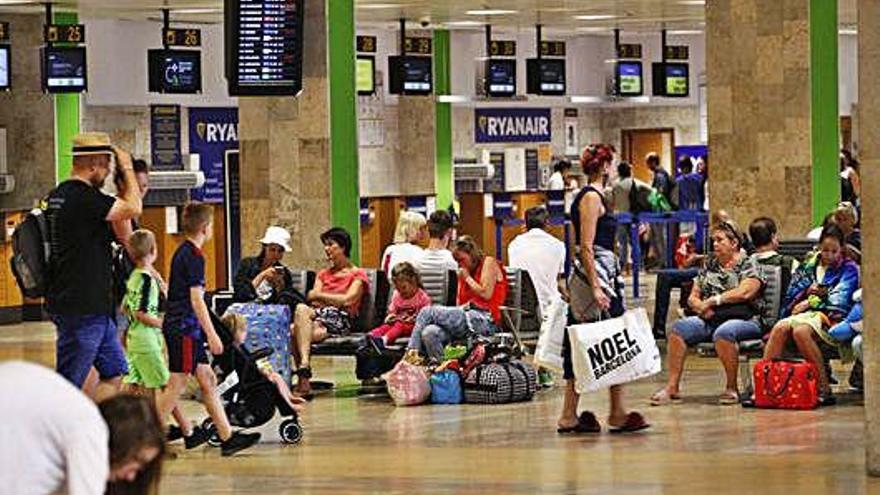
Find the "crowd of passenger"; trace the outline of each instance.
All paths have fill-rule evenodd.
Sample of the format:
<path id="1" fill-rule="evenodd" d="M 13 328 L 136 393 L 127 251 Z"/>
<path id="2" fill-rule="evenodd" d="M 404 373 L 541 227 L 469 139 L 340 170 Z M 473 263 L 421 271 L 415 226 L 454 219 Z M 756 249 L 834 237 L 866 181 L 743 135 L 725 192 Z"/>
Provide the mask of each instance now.
<path id="1" fill-rule="evenodd" d="M 221 441 L 221 454 L 229 456 L 258 442 L 259 435 L 232 431 L 207 354 L 221 355 L 225 349 L 205 301 L 205 244 L 213 234 L 213 212 L 209 205 L 191 203 L 183 209 L 182 230 L 185 240 L 173 255 L 168 283 L 154 265 L 158 253 L 155 235 L 137 225 L 148 186 L 146 165 L 110 143 L 105 134 L 87 134 L 75 138 L 72 176 L 49 194 L 46 213 L 52 237 L 47 305 L 57 329 L 57 375 L 14 362 L 0 366 L 0 388 L 10 396 L 38 395 L 45 405 L 23 411 L 8 400 L 0 408 L 23 421 L 23 434 L 49 437 L 53 445 L 77 446 L 66 459 L 69 492 L 109 482 L 108 487 L 155 486 L 167 439 L 183 438 L 187 449 L 206 443 L 210 433 L 183 416 L 177 401 L 191 376 L 199 383 L 203 403 Z M 822 405 L 834 404 L 828 360 L 831 350 L 845 359 L 860 358 L 861 341 L 859 196 L 858 163 L 844 154 L 841 169 L 843 201 L 814 236 L 818 246 L 800 261 L 779 253 L 779 231 L 773 219 L 761 216 L 750 223 L 747 235 L 720 209 L 710 225 L 711 253 L 701 253 L 692 241 L 685 245 L 680 267 L 659 271 L 654 336 L 667 339 L 668 383 L 649 398 L 652 406 L 681 401 L 681 383 L 688 347 L 712 341 L 727 378 L 718 402 L 725 405 L 743 402 L 738 385 L 738 343 L 766 338 L 765 359 L 796 353 L 817 366 Z M 290 309 L 291 358 L 296 379 L 293 389 L 272 369 L 261 370 L 296 410 L 312 397 L 311 347 L 330 337 L 363 332 L 367 341 L 380 350 L 405 341 L 405 361 L 431 367 L 442 362 L 446 345 L 475 336 L 489 337 L 499 332 L 510 283 L 502 261 L 486 253 L 471 236 L 457 235 L 453 214 L 441 209 L 427 217 L 402 211 L 393 241 L 379 260 L 393 287 L 386 319 L 376 328 L 358 328 L 360 313 L 372 288 L 367 272 L 351 261 L 352 237 L 342 227 L 321 233 L 326 265 L 307 294 L 300 293 L 282 259 L 291 249 L 291 235 L 282 226 L 267 227 L 257 256 L 241 260 L 234 282 L 234 298 L 237 302 L 283 305 Z M 566 279 L 566 245 L 549 233 L 549 211 L 542 205 L 525 211 L 525 230 L 508 245 L 509 266 L 528 272 L 537 294 L 539 314 L 562 300 L 570 302 L 569 325 L 619 316 L 624 312 L 623 272 L 629 267 L 629 234 L 617 222 L 621 213 L 632 213 L 636 190 L 643 187 L 680 208 L 699 210 L 706 204 L 706 160 L 683 159 L 673 180 L 653 153 L 646 158 L 654 178 L 652 186 L 635 179 L 627 162 L 615 163 L 612 146 L 588 146 L 580 160 L 583 188 L 571 185 L 570 164 L 556 164 L 552 185 L 572 189 L 568 212 L 575 240 L 571 275 Z M 563 338 L 564 399 L 556 430 L 560 433 L 595 433 L 603 427 L 591 411 L 580 411 L 567 329 Z M 635 432 L 650 427 L 643 415 L 624 406 L 622 385 L 611 387 L 607 425 L 611 432 Z M 421 277 L 453 271 L 458 275 L 454 306 L 439 306 L 423 289 Z M 651 257 L 664 259 L 665 239 L 661 229 L 641 229 Z M 665 332 L 670 288 L 682 288 L 682 316 Z M 232 333 L 230 345 L 242 346 L 248 330 L 244 319 L 228 315 L 223 321 Z M 782 303 L 775 307 L 768 286 L 768 266 L 781 270 Z M 100 192 L 111 172 L 115 172 L 116 197 Z M 5 467 L 28 462 L 26 456 L 16 460 L 0 449 Z M 77 420 L 77 427 L 45 429 L 47 424 L 63 425 Z M 61 483 L 59 470 L 40 482 Z M 100 405 L 96 407 L 74 389 L 79 388 Z M 178 426 L 164 426 L 171 415 Z"/>

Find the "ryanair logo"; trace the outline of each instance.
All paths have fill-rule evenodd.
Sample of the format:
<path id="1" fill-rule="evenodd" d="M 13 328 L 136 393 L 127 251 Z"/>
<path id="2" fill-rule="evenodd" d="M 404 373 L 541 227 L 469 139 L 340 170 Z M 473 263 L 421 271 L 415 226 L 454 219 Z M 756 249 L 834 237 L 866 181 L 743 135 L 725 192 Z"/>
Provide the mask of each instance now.
<path id="1" fill-rule="evenodd" d="M 209 143 L 234 143 L 238 141 L 238 137 L 237 124 L 231 123 L 213 123 L 198 122 L 196 125 L 196 132 L 200 139 Z"/>
<path id="2" fill-rule="evenodd" d="M 546 142 L 551 140 L 551 118 L 549 109 L 477 109 L 475 119 L 476 128 L 475 141 L 479 143 L 502 142 Z"/>

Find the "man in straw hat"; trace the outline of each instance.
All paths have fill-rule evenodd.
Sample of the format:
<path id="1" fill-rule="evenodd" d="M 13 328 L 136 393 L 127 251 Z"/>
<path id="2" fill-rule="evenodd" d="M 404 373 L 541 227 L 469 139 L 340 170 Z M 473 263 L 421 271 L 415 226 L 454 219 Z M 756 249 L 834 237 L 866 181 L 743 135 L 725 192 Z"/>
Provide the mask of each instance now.
<path id="1" fill-rule="evenodd" d="M 129 220 L 141 214 L 142 204 L 130 154 L 112 145 L 108 135 L 103 133 L 85 133 L 75 137 L 73 143 L 73 166 L 71 177 L 57 186 L 48 196 L 47 217 L 51 234 L 50 281 L 47 297 L 48 309 L 58 330 L 57 349 L 57 371 L 78 387 L 82 387 L 91 367 L 95 367 L 101 380 L 94 394 L 97 401 L 118 391 L 121 378 L 127 371 L 126 359 L 116 332 L 112 291 L 112 259 L 111 242 L 113 238 L 110 222 Z M 114 155 L 116 159 L 116 173 L 124 175 L 125 187 L 120 199 L 105 195 L 100 189 L 111 172 L 111 165 Z"/>

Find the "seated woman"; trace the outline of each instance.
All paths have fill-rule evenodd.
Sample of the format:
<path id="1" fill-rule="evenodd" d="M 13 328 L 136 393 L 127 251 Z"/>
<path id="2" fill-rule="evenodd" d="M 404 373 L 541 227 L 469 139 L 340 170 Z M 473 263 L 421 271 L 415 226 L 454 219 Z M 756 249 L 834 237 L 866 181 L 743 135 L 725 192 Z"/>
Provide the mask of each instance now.
<path id="1" fill-rule="evenodd" d="M 322 234 L 320 238 L 325 248 L 325 254 L 330 267 L 318 272 L 315 286 L 307 296 L 308 303 L 297 306 L 291 331 L 292 337 L 292 354 L 296 368 L 296 374 L 299 378 L 294 392 L 305 398 L 311 398 L 310 379 L 312 375 L 310 365 L 310 353 L 312 343 L 321 342 L 331 335 L 344 336 L 351 332 L 359 312 L 362 299 L 369 291 L 369 282 L 365 271 L 353 265 L 349 259 L 352 243 L 350 236 L 343 228 L 332 228 Z"/>
<path id="2" fill-rule="evenodd" d="M 764 283 L 760 269 L 755 262 L 743 252 L 740 231 L 730 220 L 713 225 L 712 236 L 714 255 L 707 260 L 705 268 L 700 270 L 688 299 L 689 306 L 698 316 L 688 317 L 675 322 L 668 338 L 668 358 L 669 374 L 666 387 L 655 393 L 650 399 L 652 405 L 661 405 L 680 400 L 680 384 L 688 347 L 699 343 L 714 341 L 717 354 L 723 365 L 726 377 L 726 388 L 719 397 L 719 403 L 723 405 L 737 404 L 739 400 L 737 379 L 738 363 L 738 352 L 737 343 L 744 340 L 759 339 L 764 334 L 760 325 L 759 295 Z"/>
<path id="3" fill-rule="evenodd" d="M 390 281 L 393 268 L 399 263 L 406 261 L 416 266 L 425 251 L 417 243 L 425 238 L 426 230 L 426 220 L 424 216 L 416 212 L 402 211 L 398 220 L 394 236 L 394 243 L 387 247 L 381 257 L 381 268 L 387 275 Z"/>
<path id="4" fill-rule="evenodd" d="M 793 340 L 802 356 L 816 366 L 818 373 L 821 405 L 829 405 L 834 403 L 828 376 L 819 342 L 838 347 L 847 355 L 847 350 L 829 334 L 829 329 L 836 323 L 844 320 L 854 304 L 853 296 L 859 285 L 859 269 L 855 262 L 843 256 L 845 241 L 843 230 L 833 224 L 825 227 L 820 237 L 820 252 L 814 254 L 801 265 L 794 275 L 786 295 L 782 314 L 787 317 L 777 322 L 772 331 L 764 353 L 764 359 L 776 359 L 781 357 L 788 342 Z"/>
<path id="5" fill-rule="evenodd" d="M 291 251 L 290 244 L 291 237 L 288 231 L 281 227 L 269 226 L 260 242 L 262 247 L 258 256 L 246 258 L 241 261 L 234 280 L 234 292 L 233 301 L 238 302 L 248 302 L 257 301 L 267 304 L 280 304 L 290 306 L 292 317 L 298 304 L 305 302 L 305 297 L 294 288 L 291 275 L 281 262 L 285 253 Z"/>
<path id="6" fill-rule="evenodd" d="M 408 361 L 420 361 L 421 356 L 427 357 L 429 361 L 439 363 L 443 358 L 445 345 L 456 339 L 463 339 L 469 335 L 488 336 L 496 332 L 501 322 L 501 308 L 507 296 L 508 284 L 506 273 L 500 263 L 493 257 L 485 256 L 472 238 L 464 235 L 456 241 L 453 251 L 453 256 L 459 264 L 457 307 L 428 306 L 419 312 L 408 346 L 407 357 Z"/>
<path id="7" fill-rule="evenodd" d="M 836 209 L 833 216 L 834 222 L 840 228 L 844 235 L 844 251 L 846 256 L 859 264 L 861 263 L 861 231 L 857 228 L 858 222 L 858 214 L 856 209 L 851 202 L 841 202 Z"/>

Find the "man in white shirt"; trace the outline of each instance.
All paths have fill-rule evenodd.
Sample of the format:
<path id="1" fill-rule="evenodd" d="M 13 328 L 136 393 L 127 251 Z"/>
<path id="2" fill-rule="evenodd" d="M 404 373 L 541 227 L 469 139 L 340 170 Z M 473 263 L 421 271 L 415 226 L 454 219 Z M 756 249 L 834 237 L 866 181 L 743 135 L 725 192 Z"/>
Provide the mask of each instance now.
<path id="1" fill-rule="evenodd" d="M 551 235 L 546 230 L 549 214 L 545 206 L 535 206 L 526 211 L 525 216 L 527 231 L 513 239 L 508 248 L 509 267 L 518 268 L 528 272 L 536 291 L 542 313 L 546 313 L 551 304 L 561 298 L 559 287 L 564 275 L 566 252 L 565 244 Z"/>
<path id="2" fill-rule="evenodd" d="M 458 266 L 448 248 L 452 235 L 454 225 L 451 214 L 444 210 L 436 210 L 429 218 L 427 224 L 429 239 L 429 244 L 417 261 L 417 268 L 421 274 L 428 273 L 436 273 L 446 271 L 457 271 Z"/>

